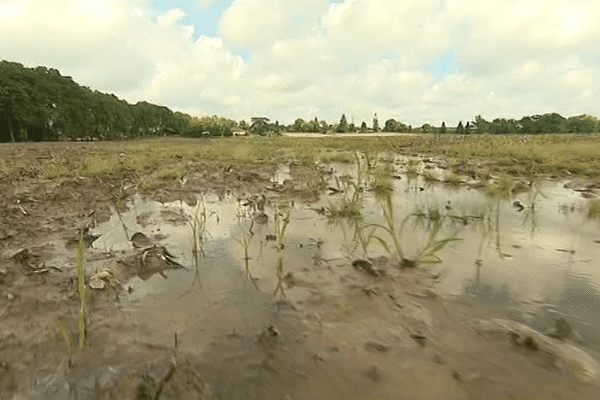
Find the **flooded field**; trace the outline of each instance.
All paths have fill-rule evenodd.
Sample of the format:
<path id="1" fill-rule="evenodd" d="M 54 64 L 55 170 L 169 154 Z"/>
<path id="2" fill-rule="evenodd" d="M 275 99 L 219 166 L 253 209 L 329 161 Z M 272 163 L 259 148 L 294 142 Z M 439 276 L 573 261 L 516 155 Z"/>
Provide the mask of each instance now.
<path id="1" fill-rule="evenodd" d="M 540 177 L 521 179 L 498 176 L 475 177 L 450 173 L 444 158 L 356 152 L 334 155 L 317 163 L 287 162 L 264 169 L 238 171 L 227 165 L 219 173 L 221 182 L 212 186 L 198 177 L 182 183 L 176 195 L 145 196 L 122 186 L 120 197 L 99 198 L 90 186 L 79 196 L 77 179 L 52 197 L 30 188 L 14 190 L 4 213 L 18 216 L 1 230 L 4 258 L 0 275 L 2 329 L 0 333 L 0 399 L 146 399 L 204 398 L 209 399 L 367 399 L 596 398 L 600 376 L 598 357 L 600 353 L 600 224 L 595 184 L 576 178 Z M 85 245 L 85 281 L 87 288 L 87 342 L 81 350 L 77 350 L 78 293 L 75 280 L 77 233 Z M 29 240 L 11 239 L 38 210 L 42 216 Z M 58 210 L 66 211 L 71 201 L 74 225 L 62 223 Z"/>
<path id="2" fill-rule="evenodd" d="M 405 248 L 407 260 L 415 260 L 428 237 L 439 223 L 438 239 L 454 238 L 440 249 L 433 261 L 422 266 L 439 276 L 434 289 L 442 296 L 497 307 L 541 331 L 552 331 L 557 318 L 565 319 L 574 329 L 579 343 L 600 351 L 600 270 L 596 262 L 600 257 L 600 221 L 589 216 L 591 200 L 582 197 L 580 192 L 570 189 L 567 180 L 539 180 L 532 189 L 524 187 L 516 195 L 495 198 L 475 186 L 450 187 L 441 183 L 427 182 L 421 175 L 411 178 L 404 174 L 393 178 L 390 194 L 396 220 L 405 222 L 404 228 L 396 227 L 401 245 Z M 372 191 L 361 192 L 355 215 L 338 215 L 334 212 L 347 205 L 355 189 L 341 180 L 356 181 L 356 166 L 328 165 L 327 191 L 311 201 L 281 200 L 274 189 L 264 197 L 239 199 L 232 195 L 219 199 L 215 195 L 199 199 L 200 203 L 191 206 L 182 201 L 163 204 L 136 196 L 128 200 L 126 211 L 92 230 L 101 237 L 93 243 L 93 249 L 101 251 L 129 250 L 133 247 L 127 236 L 139 232 L 159 239 L 152 242 L 167 248 L 186 269 L 171 272 L 169 280 L 157 275 L 146 281 L 135 278 L 128 285 L 136 289 L 130 297 L 133 302 L 142 302 L 148 294 L 180 294 L 187 290 L 195 272 L 190 223 L 198 210 L 207 217 L 203 230 L 203 254 L 199 259 L 198 290 L 206 290 L 218 297 L 250 282 L 266 294 L 279 285 L 278 278 L 289 277 L 289 283 L 306 269 L 319 270 L 324 265 L 345 267 L 358 259 L 390 258 L 390 262 L 401 262 L 393 247 L 393 238 L 386 229 L 383 213 L 386 203 Z M 278 254 L 276 247 L 273 222 L 274 206 L 285 204 L 285 217 L 289 219 L 284 238 L 285 248 Z M 276 185 L 291 181 L 288 166 L 282 166 L 274 178 Z M 377 238 L 364 246 L 361 242 L 372 230 Z M 299 302 L 306 293 L 295 289 L 290 297 Z M 277 271 L 277 256 L 282 257 L 282 272 Z M 325 282 L 332 292 L 336 294 L 335 282 Z M 244 237 L 248 243 L 246 256 L 244 250 Z M 249 273 L 246 280 L 246 257 Z"/>

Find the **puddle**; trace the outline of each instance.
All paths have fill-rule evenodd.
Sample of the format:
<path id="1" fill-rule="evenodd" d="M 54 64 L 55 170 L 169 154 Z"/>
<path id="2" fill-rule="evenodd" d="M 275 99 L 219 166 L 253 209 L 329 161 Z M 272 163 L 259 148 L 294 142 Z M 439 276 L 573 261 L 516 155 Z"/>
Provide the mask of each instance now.
<path id="1" fill-rule="evenodd" d="M 394 191 L 391 198 L 397 222 L 408 218 L 399 240 L 406 258 L 413 259 L 431 231 L 431 220 L 426 214 L 434 209 L 442 218 L 440 238 L 454 234 L 459 240 L 449 242 L 435 254 L 443 262 L 424 266 L 441 275 L 437 290 L 441 295 L 460 298 L 479 304 L 516 312 L 523 321 L 541 331 L 551 330 L 557 317 L 562 317 L 572 326 L 578 340 L 591 348 L 600 350 L 600 339 L 596 333 L 600 327 L 600 270 L 596 262 L 600 257 L 600 223 L 587 217 L 588 200 L 575 191 L 563 188 L 564 182 L 546 181 L 533 203 L 529 192 L 523 192 L 509 199 L 490 200 L 482 190 L 466 187 L 453 188 L 437 183 L 426 182 L 422 176 L 412 179 L 403 174 L 390 181 Z M 390 256 L 389 252 L 373 240 L 365 253 L 356 239 L 357 223 L 351 218 L 329 218 L 326 211 L 340 202 L 346 195 L 332 190 L 322 194 L 317 202 L 292 201 L 289 212 L 290 220 L 284 236 L 284 248 L 280 253 L 275 249 L 273 209 L 280 195 L 268 193 L 261 206 L 267 216 L 265 224 L 250 222 L 257 203 L 228 196 L 222 199 L 208 196 L 203 199 L 206 217 L 203 251 L 197 275 L 199 281 L 192 287 L 195 277 L 190 223 L 198 206 L 179 202 L 162 204 L 136 196 L 130 199 L 120 217 L 115 213 L 109 221 L 93 231 L 102 236 L 92 244 L 95 249 L 114 252 L 134 249 L 127 238 L 140 231 L 157 244 L 165 247 L 187 269 L 166 271 L 166 279 L 158 273 L 145 281 L 135 277 L 127 284 L 133 291 L 124 301 L 124 306 L 134 308 L 147 317 L 148 333 L 158 311 L 162 308 L 161 318 L 166 318 L 175 331 L 185 332 L 195 326 L 189 321 L 214 321 L 203 329 L 220 331 L 224 334 L 252 321 L 258 327 L 270 319 L 266 310 L 279 281 L 285 277 L 289 280 L 308 271 L 316 274 L 321 281 L 319 289 L 334 295 L 340 284 L 328 278 L 331 268 L 346 267 L 358 257 Z M 382 204 L 373 192 L 366 191 L 361 193 L 363 218 L 360 226 L 373 226 L 384 222 Z M 328 167 L 336 171 L 327 181 L 330 188 L 339 188 L 341 176 L 357 176 L 356 165 L 334 164 Z M 248 245 L 248 266 L 255 285 L 247 277 L 242 239 L 249 228 L 253 234 Z M 310 294 L 310 287 L 300 286 L 286 294 L 300 302 Z M 276 180 L 279 184 L 292 177 L 288 165 L 278 169 Z M 376 234 L 389 244 L 393 241 L 381 228 Z M 283 268 L 278 274 L 277 267 L 280 254 Z M 416 212 L 426 216 L 420 219 L 410 215 Z"/>

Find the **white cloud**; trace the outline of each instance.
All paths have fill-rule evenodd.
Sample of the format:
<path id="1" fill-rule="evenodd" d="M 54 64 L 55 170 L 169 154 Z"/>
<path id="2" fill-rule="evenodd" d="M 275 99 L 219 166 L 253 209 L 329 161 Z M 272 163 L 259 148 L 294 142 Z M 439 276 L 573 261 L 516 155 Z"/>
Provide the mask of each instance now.
<path id="1" fill-rule="evenodd" d="M 18 18 L 23 15 L 24 9 L 24 4 L 23 4 L 17 0 L 7 1 L 0 4 L 0 20 L 8 20 L 12 18 Z"/>
<path id="2" fill-rule="evenodd" d="M 219 24 L 219 32 L 227 43 L 235 47 L 243 47 L 255 50 L 263 49 L 282 39 L 303 38 L 312 33 L 319 23 L 319 19 L 329 6 L 329 0 L 236 0 L 232 6 L 225 12 Z"/>
<path id="3" fill-rule="evenodd" d="M 187 14 L 182 10 L 178 8 L 169 10 L 166 14 L 160 15 L 157 17 L 158 25 L 162 28 L 170 27 L 181 21 Z"/>
<path id="4" fill-rule="evenodd" d="M 600 23 L 600 8 L 595 0 L 351 0 L 331 5 L 328 0 L 238 0 L 223 14 L 218 24 L 218 37 L 202 36 L 194 42 L 194 32 L 202 27 L 182 24 L 184 18 L 195 11 L 176 8 L 161 14 L 154 12 L 150 0 L 0 0 L 0 39 L 0 57 L 25 64 L 52 66 L 84 85 L 114 93 L 131 101 L 146 100 L 188 112 L 214 114 L 247 120 L 253 115 L 265 115 L 289 124 L 297 117 L 338 121 L 342 113 L 360 123 L 378 113 L 381 123 L 392 117 L 411 125 L 447 120 L 450 126 L 481 113 L 485 118 L 512 117 L 555 110 L 565 115 L 588 113 L 600 116 Z M 440 78 L 428 72 L 433 62 L 451 51 L 457 64 Z M 253 57 L 245 61 L 236 55 L 237 50 L 249 50 Z M 196 0 L 200 6 L 211 7 L 218 0 Z"/>
<path id="5" fill-rule="evenodd" d="M 325 26 L 329 36 L 339 45 L 349 44 L 354 50 L 362 53 L 385 52 L 393 51 L 398 53 L 401 59 L 412 65 L 421 62 L 429 61 L 447 49 L 450 43 L 447 26 L 444 20 L 444 9 L 441 3 L 437 0 L 405 1 L 375 0 L 354 0 L 334 5 L 330 8 L 330 12 L 325 16 Z"/>

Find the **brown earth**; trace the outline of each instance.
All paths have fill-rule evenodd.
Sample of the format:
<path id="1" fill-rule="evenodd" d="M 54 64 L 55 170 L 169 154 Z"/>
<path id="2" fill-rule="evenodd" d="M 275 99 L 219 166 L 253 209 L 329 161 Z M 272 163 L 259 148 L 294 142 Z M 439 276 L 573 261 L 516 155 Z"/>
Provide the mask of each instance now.
<path id="1" fill-rule="evenodd" d="M 135 182 L 125 180 L 103 181 L 78 177 L 65 179 L 45 180 L 33 170 L 22 170 L 18 178 L 0 177 L 0 315 L 0 400 L 27 399 L 598 399 L 600 395 L 600 371 L 580 358 L 573 361 L 563 354 L 568 345 L 555 338 L 548 344 L 533 334 L 519 338 L 520 328 L 486 330 L 479 325 L 480 318 L 490 319 L 498 315 L 438 297 L 433 288 L 437 277 L 420 268 L 398 269 L 383 258 L 370 261 L 385 274 L 370 274 L 348 262 L 331 261 L 318 271 L 309 268 L 285 279 L 287 299 L 279 300 L 269 293 L 259 295 L 272 307 L 272 319 L 195 333 L 192 322 L 186 321 L 187 330 L 161 341 L 147 341 L 146 322 L 154 318 L 157 325 L 175 321 L 179 303 L 174 301 L 171 308 L 137 320 L 118 301 L 126 287 L 118 285 L 99 291 L 88 289 L 88 336 L 84 349 L 78 350 L 76 340 L 78 304 L 75 279 L 75 249 L 70 243 L 80 229 L 106 221 L 115 207 L 122 207 L 123 200 L 136 192 Z M 301 166 L 293 171 L 295 185 L 276 187 L 270 182 L 273 166 L 256 165 L 240 170 L 207 165 L 206 170 L 148 195 L 160 201 L 175 200 L 194 201 L 196 195 L 208 192 L 246 196 L 264 193 L 268 189 L 293 198 L 311 198 L 319 187 L 321 169 Z M 127 252 L 88 260 L 88 266 L 112 268 L 116 281 L 125 282 L 139 253 Z M 70 367 L 67 346 L 55 323 L 58 316 L 71 336 L 73 356 Z M 47 145 L 37 144 L 25 154 L 33 159 L 44 153 Z"/>

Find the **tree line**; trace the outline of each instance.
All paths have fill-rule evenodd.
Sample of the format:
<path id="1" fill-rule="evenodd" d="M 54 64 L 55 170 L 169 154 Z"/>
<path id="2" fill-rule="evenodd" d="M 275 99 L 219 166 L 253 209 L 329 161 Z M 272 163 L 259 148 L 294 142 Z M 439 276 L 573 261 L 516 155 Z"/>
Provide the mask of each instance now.
<path id="1" fill-rule="evenodd" d="M 174 113 L 166 107 L 143 102 L 133 105 L 110 94 L 105 94 L 77 84 L 71 77 L 61 75 L 57 69 L 45 67 L 27 68 L 17 62 L 0 61 L 0 142 L 39 141 L 66 139 L 113 139 L 162 134 L 166 132 L 178 132 L 186 126 L 186 116 L 181 113 Z"/>
<path id="2" fill-rule="evenodd" d="M 2 60 L 0 64 L 0 142 L 71 140 L 108 140 L 174 134 L 192 137 L 215 136 L 230 136 L 237 134 L 277 135 L 286 132 L 342 133 L 391 132 L 478 134 L 483 133 L 496 134 L 519 133 L 533 134 L 544 133 L 579 133 L 600 132 L 600 125 L 597 118 L 587 114 L 565 118 L 556 113 L 528 116 L 519 120 L 500 118 L 488 121 L 479 116 L 463 125 L 461 120 L 456 127 L 447 127 L 445 121 L 438 128 L 426 123 L 419 127 L 413 127 L 395 119 L 387 119 L 381 128 L 376 113 L 369 128 L 364 120 L 360 125 L 349 122 L 344 114 L 338 123 L 331 124 L 316 117 L 311 120 L 296 119 L 292 125 L 284 125 L 265 117 L 253 117 L 249 123 L 217 116 L 193 116 L 143 101 L 133 105 L 111 94 L 103 93 L 78 84 L 70 77 L 61 75 L 57 69 L 44 67 L 28 68 L 18 63 Z"/>
<path id="3" fill-rule="evenodd" d="M 335 132 L 376 132 L 380 131 L 387 132 L 410 133 L 435 133 L 444 134 L 448 133 L 461 134 L 533 134 L 556 133 L 593 133 L 600 132 L 600 122 L 597 117 L 585 114 L 566 118 L 557 113 L 548 113 L 540 115 L 525 116 L 520 119 L 497 118 L 492 121 L 487 121 L 479 115 L 474 117 L 473 121 L 466 121 L 465 125 L 461 120 L 456 127 L 449 127 L 444 120 L 438 128 L 426 123 L 419 127 L 412 127 L 392 118 L 385 121 L 383 128 L 379 128 L 377 117 L 374 118 L 372 127 L 368 129 L 364 121 L 360 129 L 356 128 L 353 123 L 348 124 L 345 115 L 342 115 L 339 123 L 330 128 Z"/>

